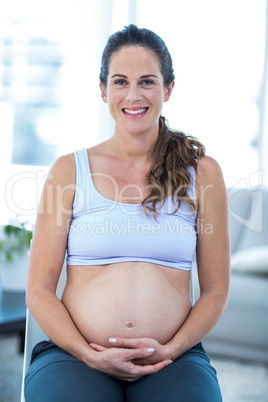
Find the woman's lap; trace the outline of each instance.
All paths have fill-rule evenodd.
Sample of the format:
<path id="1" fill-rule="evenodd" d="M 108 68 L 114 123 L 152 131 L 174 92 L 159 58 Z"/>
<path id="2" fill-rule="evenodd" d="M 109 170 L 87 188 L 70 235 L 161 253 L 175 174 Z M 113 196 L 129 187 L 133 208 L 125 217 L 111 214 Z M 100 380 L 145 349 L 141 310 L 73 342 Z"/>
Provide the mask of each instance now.
<path id="1" fill-rule="evenodd" d="M 211 365 L 206 353 L 200 343 L 177 359 L 169 366 L 158 372 L 131 383 L 116 380 L 98 371 L 91 368 L 63 351 L 51 342 L 45 342 L 37 345 L 33 352 L 33 361 L 25 377 L 25 398 L 27 402 L 66 402 L 70 401 L 85 402 L 149 402 L 211 402 L 218 402 L 222 401 L 215 371 Z"/>
<path id="2" fill-rule="evenodd" d="M 218 402 L 222 401 L 221 394 L 215 370 L 210 364 L 209 358 L 200 343 L 185 353 L 164 369 L 150 376 L 145 377 L 137 382 L 131 383 L 126 387 L 126 402 L 143 402 L 147 401 L 156 402 L 212 402 Z"/>
<path id="3" fill-rule="evenodd" d="M 33 353 L 35 357 L 26 374 L 25 379 L 25 400 L 31 402 L 92 402 L 123 402 L 123 388 L 119 382 L 98 371 L 91 368 L 65 352 L 51 342 L 42 342 L 42 345 L 38 344 L 34 349 Z"/>

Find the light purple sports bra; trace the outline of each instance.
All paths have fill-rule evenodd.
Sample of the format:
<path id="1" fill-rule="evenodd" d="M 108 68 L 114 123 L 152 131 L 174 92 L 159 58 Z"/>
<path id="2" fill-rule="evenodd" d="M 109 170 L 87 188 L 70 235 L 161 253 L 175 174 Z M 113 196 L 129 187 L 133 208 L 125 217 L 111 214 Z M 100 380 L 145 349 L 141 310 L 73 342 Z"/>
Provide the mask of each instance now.
<path id="1" fill-rule="evenodd" d="M 132 204 L 115 202 L 104 197 L 96 190 L 91 173 L 87 150 L 83 149 L 75 151 L 76 175 L 76 189 L 73 207 L 73 214 L 68 237 L 67 256 L 67 264 L 72 265 L 99 265 L 130 261 L 142 261 L 182 270 L 191 270 L 196 244 L 196 214 L 183 200 L 178 211 L 172 215 L 175 207 L 171 196 L 167 198 L 164 205 L 159 211 L 156 222 L 152 214 L 146 215 L 141 204 Z M 187 194 L 195 201 L 195 169 L 190 166 L 191 184 Z"/>

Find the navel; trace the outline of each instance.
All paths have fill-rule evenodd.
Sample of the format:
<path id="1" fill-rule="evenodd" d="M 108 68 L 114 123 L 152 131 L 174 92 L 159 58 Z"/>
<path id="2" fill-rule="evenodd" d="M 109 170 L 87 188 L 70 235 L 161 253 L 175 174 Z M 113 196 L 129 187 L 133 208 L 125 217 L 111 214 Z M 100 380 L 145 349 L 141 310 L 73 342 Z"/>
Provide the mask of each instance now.
<path id="1" fill-rule="evenodd" d="M 133 328 L 135 325 L 136 324 L 132 321 L 126 321 L 126 327 L 129 328 Z"/>

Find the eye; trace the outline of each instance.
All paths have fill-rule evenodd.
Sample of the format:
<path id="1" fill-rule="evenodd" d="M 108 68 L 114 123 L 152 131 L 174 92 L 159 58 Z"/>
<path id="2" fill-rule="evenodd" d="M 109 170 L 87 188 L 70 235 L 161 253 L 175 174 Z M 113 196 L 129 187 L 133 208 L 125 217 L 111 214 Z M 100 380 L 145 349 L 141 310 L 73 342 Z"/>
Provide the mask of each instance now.
<path id="1" fill-rule="evenodd" d="M 119 79 L 115 81 L 114 84 L 119 86 L 123 86 L 127 84 L 126 80 L 122 79 Z"/>
<path id="2" fill-rule="evenodd" d="M 141 81 L 141 85 L 145 86 L 149 86 L 154 85 L 154 81 L 148 79 L 144 79 L 146 80 Z"/>

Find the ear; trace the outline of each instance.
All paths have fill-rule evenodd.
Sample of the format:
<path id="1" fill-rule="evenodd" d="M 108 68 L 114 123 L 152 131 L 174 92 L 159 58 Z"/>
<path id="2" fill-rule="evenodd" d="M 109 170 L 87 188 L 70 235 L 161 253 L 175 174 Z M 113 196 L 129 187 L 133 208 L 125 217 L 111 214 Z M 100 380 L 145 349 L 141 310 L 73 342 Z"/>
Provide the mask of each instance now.
<path id="1" fill-rule="evenodd" d="M 173 82 L 166 87 L 165 86 L 165 91 L 164 102 L 167 102 L 169 99 L 173 90 L 175 83 L 175 81 L 173 81 Z"/>
<path id="2" fill-rule="evenodd" d="M 107 97 L 106 88 L 101 81 L 99 85 L 101 92 L 101 96 L 104 102 L 107 103 Z"/>

